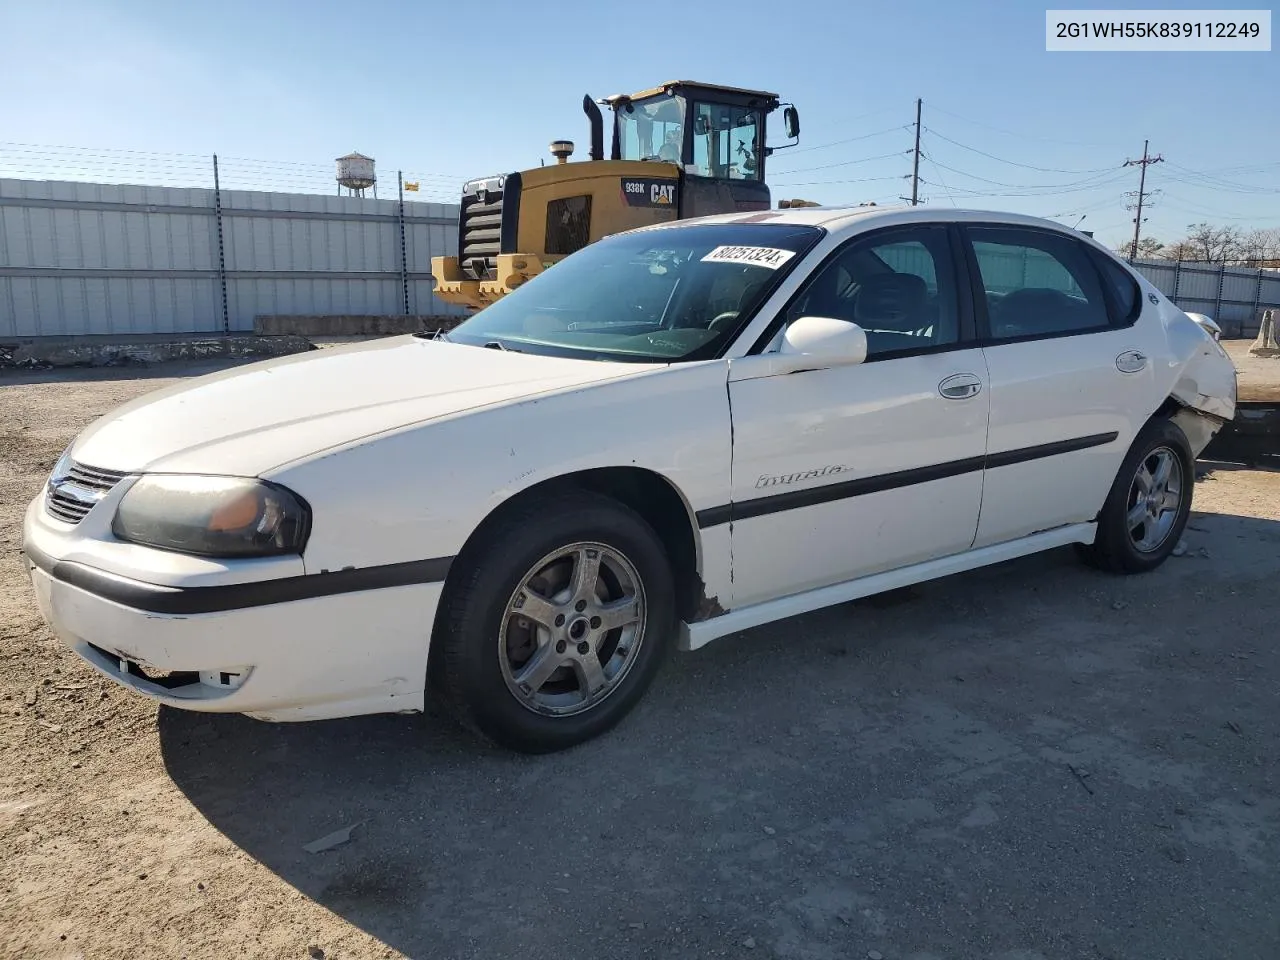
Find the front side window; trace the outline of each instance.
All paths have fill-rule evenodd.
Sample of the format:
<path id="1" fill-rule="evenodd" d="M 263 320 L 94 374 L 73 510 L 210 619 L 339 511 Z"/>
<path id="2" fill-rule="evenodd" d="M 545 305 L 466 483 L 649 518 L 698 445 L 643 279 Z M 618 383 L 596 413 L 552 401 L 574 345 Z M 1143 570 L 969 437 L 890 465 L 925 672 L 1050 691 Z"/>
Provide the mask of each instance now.
<path id="1" fill-rule="evenodd" d="M 692 170 L 695 175 L 720 179 L 761 180 L 759 131 L 760 127 L 760 112 L 755 109 L 699 102 L 695 106 L 694 116 Z"/>
<path id="2" fill-rule="evenodd" d="M 1075 240 L 1047 232 L 1001 227 L 974 227 L 967 230 L 976 259 L 983 289 L 975 293 L 985 297 L 992 338 L 1017 339 L 1085 332 L 1107 328 L 1110 323 L 1106 301 L 1097 270 L 1085 249 Z"/>
<path id="3" fill-rule="evenodd" d="M 619 135 L 621 160 L 661 160 L 674 163 L 681 162 L 685 109 L 684 97 L 669 95 L 660 95 L 632 101 L 619 107 L 616 113 Z"/>
<path id="4" fill-rule="evenodd" d="M 668 362 L 709 358 L 727 345 L 781 281 L 824 233 L 817 227 L 792 224 L 732 223 L 705 225 L 679 225 L 610 236 L 579 250 L 482 310 L 448 334 L 450 341 L 549 355 L 612 361 Z"/>
<path id="5" fill-rule="evenodd" d="M 786 311 L 786 324 L 806 315 L 847 320 L 864 328 L 868 343 L 868 359 L 954 344 L 960 340 L 959 313 L 949 243 L 944 229 L 912 227 L 853 242 L 821 269 Z"/>

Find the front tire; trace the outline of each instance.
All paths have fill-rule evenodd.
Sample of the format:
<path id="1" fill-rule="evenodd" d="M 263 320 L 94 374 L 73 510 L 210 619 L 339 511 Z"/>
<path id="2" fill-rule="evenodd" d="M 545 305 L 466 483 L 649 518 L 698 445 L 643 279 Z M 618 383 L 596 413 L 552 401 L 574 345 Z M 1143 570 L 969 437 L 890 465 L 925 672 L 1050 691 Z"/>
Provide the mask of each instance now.
<path id="1" fill-rule="evenodd" d="M 1164 417 L 1148 423 L 1139 433 L 1119 470 L 1099 517 L 1095 543 L 1080 549 L 1081 556 L 1091 565 L 1115 573 L 1141 573 L 1155 569 L 1169 557 L 1181 538 L 1190 515 L 1194 482 L 1194 460 L 1186 436 L 1176 424 Z"/>
<path id="2" fill-rule="evenodd" d="M 530 754 L 566 749 L 606 732 L 632 710 L 651 683 L 670 648 L 677 627 L 672 569 L 660 538 L 637 513 L 611 498 L 585 490 L 533 498 L 510 509 L 467 547 L 451 573 L 432 656 L 432 682 L 464 725 L 505 747 Z"/>

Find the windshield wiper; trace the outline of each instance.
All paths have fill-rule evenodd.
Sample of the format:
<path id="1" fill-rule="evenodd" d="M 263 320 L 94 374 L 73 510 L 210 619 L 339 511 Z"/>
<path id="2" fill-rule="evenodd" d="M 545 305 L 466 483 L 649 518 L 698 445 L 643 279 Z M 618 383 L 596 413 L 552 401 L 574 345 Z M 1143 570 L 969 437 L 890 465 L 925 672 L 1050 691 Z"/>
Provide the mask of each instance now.
<path id="1" fill-rule="evenodd" d="M 516 352 L 523 353 L 524 351 L 519 350 L 508 347 L 498 340 L 493 340 L 484 343 L 483 346 L 490 349 L 495 349 L 506 352 Z"/>

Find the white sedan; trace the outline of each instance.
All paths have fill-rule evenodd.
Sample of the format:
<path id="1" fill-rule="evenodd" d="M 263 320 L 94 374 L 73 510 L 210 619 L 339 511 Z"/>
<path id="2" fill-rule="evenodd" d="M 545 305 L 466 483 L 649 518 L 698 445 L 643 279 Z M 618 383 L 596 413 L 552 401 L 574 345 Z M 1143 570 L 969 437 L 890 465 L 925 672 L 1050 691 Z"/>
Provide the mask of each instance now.
<path id="1" fill-rule="evenodd" d="M 154 393 L 99 419 L 70 445 L 25 517 L 24 546 L 40 608 L 60 638 L 99 672 L 173 707 L 242 713 L 277 721 L 423 710 L 426 696 L 440 696 L 472 729 L 519 751 L 558 750 L 606 731 L 634 707 L 668 652 L 817 608 L 1071 543 L 1086 561 L 1119 574 L 1147 572 L 1169 557 L 1189 517 L 1196 456 L 1235 410 L 1235 370 L 1216 340 L 1106 249 L 1079 233 L 1036 218 L 971 211 L 809 208 L 703 218 L 624 233 L 591 244 L 442 337 L 406 336 L 254 364 Z"/>

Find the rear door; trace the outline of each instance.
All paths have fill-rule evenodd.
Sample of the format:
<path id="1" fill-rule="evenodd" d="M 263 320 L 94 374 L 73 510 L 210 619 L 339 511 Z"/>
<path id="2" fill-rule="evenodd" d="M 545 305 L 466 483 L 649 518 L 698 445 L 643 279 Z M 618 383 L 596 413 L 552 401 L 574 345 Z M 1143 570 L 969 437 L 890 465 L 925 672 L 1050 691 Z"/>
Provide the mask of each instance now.
<path id="1" fill-rule="evenodd" d="M 833 253 L 781 315 L 782 326 L 808 314 L 855 321 L 868 332 L 869 354 L 863 364 L 772 376 L 765 358 L 749 356 L 731 362 L 729 387 L 733 429 L 732 505 L 717 519 L 732 523 L 734 606 L 744 606 L 969 549 L 977 526 L 989 399 L 983 353 L 970 336 L 971 320 L 958 293 L 962 269 L 947 227 L 913 226 L 880 230 L 856 239 Z"/>
<path id="2" fill-rule="evenodd" d="M 1036 227 L 973 224 L 963 228 L 975 294 L 977 320 L 990 379 L 990 421 L 982 506 L 975 547 L 998 543 L 1062 525 L 1094 520 L 1128 448 L 1150 411 L 1156 350 L 1142 326 L 1134 324 L 1143 307 L 1140 293 L 1132 281 L 1078 238 Z"/>

